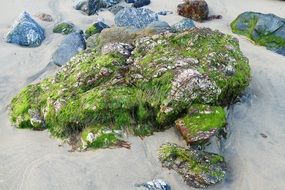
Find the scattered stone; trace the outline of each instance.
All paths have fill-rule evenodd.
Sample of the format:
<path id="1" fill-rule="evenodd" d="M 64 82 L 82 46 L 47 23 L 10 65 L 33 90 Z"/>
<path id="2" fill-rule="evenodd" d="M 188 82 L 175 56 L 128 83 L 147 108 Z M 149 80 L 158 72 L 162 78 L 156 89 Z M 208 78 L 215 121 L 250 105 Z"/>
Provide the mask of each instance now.
<path id="1" fill-rule="evenodd" d="M 226 172 L 226 165 L 223 157 L 219 155 L 202 151 L 195 150 L 191 148 L 184 148 L 177 145 L 168 143 L 162 146 L 159 151 L 159 158 L 162 163 L 163 167 L 174 170 L 183 177 L 186 183 L 190 186 L 197 188 L 205 188 L 211 185 L 217 184 L 224 179 Z"/>
<path id="2" fill-rule="evenodd" d="M 263 133 L 260 133 L 261 137 L 265 138 L 269 137 Z"/>
<path id="3" fill-rule="evenodd" d="M 165 181 L 164 181 L 160 179 L 155 179 L 155 180 L 141 184 L 137 184 L 136 187 L 140 187 L 141 190 L 171 190 L 170 184 L 169 186 Z"/>
<path id="4" fill-rule="evenodd" d="M 54 21 L 53 20 L 52 16 L 48 14 L 44 13 L 40 13 L 36 14 L 36 17 L 43 21 L 50 22 Z"/>
<path id="5" fill-rule="evenodd" d="M 265 14 L 253 12 L 246 12 L 239 15 L 231 24 L 232 31 L 238 34 L 246 36 L 253 41 L 258 44 L 267 47 L 268 49 L 285 56 L 285 19 L 272 14 Z"/>
<path id="6" fill-rule="evenodd" d="M 17 44 L 21 46 L 35 47 L 40 46 L 42 42 L 45 38 L 45 32 L 43 28 L 31 17 L 29 13 L 25 12 L 23 12 L 18 18 L 13 25 L 7 35 L 6 40 L 8 43 L 12 43 Z"/>
<path id="7" fill-rule="evenodd" d="M 125 8 L 117 13 L 115 16 L 115 22 L 117 26 L 122 27 L 127 27 L 144 28 L 151 23 L 155 21 L 158 21 L 158 16 L 152 11 L 148 9 L 144 8 Z"/>
<path id="8" fill-rule="evenodd" d="M 195 25 L 193 21 L 190 19 L 186 18 L 177 23 L 172 26 L 173 29 L 177 32 L 185 31 L 191 29 L 195 27 Z"/>
<path id="9" fill-rule="evenodd" d="M 65 35 L 69 34 L 73 32 L 75 32 L 75 28 L 74 24 L 73 24 L 69 22 L 63 22 L 58 24 L 53 28 L 53 32 L 56 33 L 60 33 Z"/>
<path id="10" fill-rule="evenodd" d="M 85 33 L 85 37 L 88 38 L 93 35 L 97 33 L 99 33 L 104 29 L 108 28 L 110 27 L 103 22 L 97 22 L 93 24 L 86 29 Z"/>
<path id="11" fill-rule="evenodd" d="M 178 5 L 178 11 L 177 9 L 178 14 L 184 17 L 193 19 L 193 20 L 201 22 L 208 19 L 209 9 L 208 10 L 208 5 L 205 0 L 187 0 L 183 3 Z"/>
<path id="12" fill-rule="evenodd" d="M 57 64 L 55 65 L 61 66 L 68 62 L 69 60 L 79 52 L 85 49 L 86 48 L 86 44 L 82 33 L 80 32 L 74 32 L 72 33 L 67 35 L 63 41 L 54 53 L 52 57 L 52 63 Z"/>
<path id="13" fill-rule="evenodd" d="M 121 0 L 100 0 L 100 8 L 108 8 L 119 3 Z"/>

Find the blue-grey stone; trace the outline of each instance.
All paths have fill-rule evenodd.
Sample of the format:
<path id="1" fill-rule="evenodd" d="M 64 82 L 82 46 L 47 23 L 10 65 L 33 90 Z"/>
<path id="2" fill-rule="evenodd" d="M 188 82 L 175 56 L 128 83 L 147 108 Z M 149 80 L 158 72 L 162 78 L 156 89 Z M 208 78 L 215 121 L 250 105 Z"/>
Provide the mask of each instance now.
<path id="1" fill-rule="evenodd" d="M 161 11 L 157 12 L 158 15 L 165 16 L 169 14 L 173 14 L 173 12 L 171 11 Z"/>
<path id="2" fill-rule="evenodd" d="M 195 27 L 195 25 L 193 21 L 194 20 L 188 19 L 190 18 L 186 18 L 177 23 L 172 26 L 172 27 L 176 32 L 185 31 Z"/>
<path id="3" fill-rule="evenodd" d="M 162 33 L 167 31 L 171 31 L 172 29 L 171 27 L 167 22 L 163 21 L 155 21 L 151 23 L 146 27 L 149 29 L 154 30 L 158 33 Z"/>
<path id="4" fill-rule="evenodd" d="M 281 19 L 272 14 L 265 15 L 257 14 L 258 20 L 254 28 L 256 32 L 263 35 L 267 35 L 272 33 L 279 29 L 280 27 L 284 25 L 284 24 Z"/>
<path id="5" fill-rule="evenodd" d="M 136 187 L 140 187 L 140 189 L 145 190 L 171 190 L 171 187 L 164 181 L 160 179 L 157 179 L 155 180 L 141 184 L 136 185 Z"/>
<path id="6" fill-rule="evenodd" d="M 8 43 L 12 43 L 17 44 L 21 46 L 36 47 L 40 45 L 45 38 L 45 32 L 43 28 L 31 17 L 29 13 L 25 12 L 23 12 L 18 18 L 7 35 L 6 40 Z"/>
<path id="7" fill-rule="evenodd" d="M 133 6 L 136 8 L 142 7 L 150 4 L 150 0 L 134 0 Z"/>
<path id="8" fill-rule="evenodd" d="M 83 36 L 82 32 L 75 32 L 66 36 L 58 48 L 54 53 L 52 56 L 52 63 L 57 64 L 55 65 L 61 66 L 68 62 L 69 60 L 79 52 L 85 49 L 86 47 L 86 43 Z"/>
<path id="9" fill-rule="evenodd" d="M 151 23 L 155 21 L 158 21 L 158 17 L 157 14 L 150 10 L 145 8 L 124 8 L 115 15 L 115 22 L 117 26 L 122 27 L 127 27 L 144 28 Z"/>
<path id="10" fill-rule="evenodd" d="M 115 6 L 111 6 L 108 10 L 115 15 L 121 10 L 125 8 L 124 6 L 118 5 L 113 5 Z"/>

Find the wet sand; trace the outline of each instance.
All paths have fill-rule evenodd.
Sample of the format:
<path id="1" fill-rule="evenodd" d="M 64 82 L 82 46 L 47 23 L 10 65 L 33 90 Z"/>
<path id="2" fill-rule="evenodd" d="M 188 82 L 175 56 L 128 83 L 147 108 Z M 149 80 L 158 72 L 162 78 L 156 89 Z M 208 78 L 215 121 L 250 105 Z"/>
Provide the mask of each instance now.
<path id="1" fill-rule="evenodd" d="M 46 28 L 47 38 L 39 48 L 23 48 L 0 41 L 0 189 L 7 190 L 57 190 L 88 189 L 109 190 L 134 190 L 134 184 L 158 178 L 167 180 L 174 190 L 184 190 L 189 189 L 178 175 L 161 167 L 157 159 L 157 148 L 165 142 L 184 143 L 173 128 L 169 130 L 144 139 L 131 137 L 132 150 L 120 149 L 92 151 L 81 153 L 70 153 L 67 145 L 59 147 L 60 141 L 51 138 L 47 132 L 39 132 L 16 129 L 10 125 L 8 117 L 7 106 L 10 100 L 19 90 L 31 81 L 27 80 L 46 67 L 54 50 L 64 37 L 57 34 L 52 34 L 52 28 L 55 23 L 64 20 L 72 21 L 79 27 L 83 29 L 88 25 L 100 18 L 104 18 L 109 25 L 113 24 L 112 14 L 108 12 L 102 12 L 97 16 L 88 17 L 72 9 L 70 0 L 51 0 L 41 1 L 31 0 L 25 1 L 12 0 L 3 2 L 0 8 L 0 34 L 2 38 L 8 30 L 11 24 L 24 9 L 34 15 L 39 12 L 51 13 L 56 20 L 52 23 L 39 22 Z M 230 108 L 228 121 L 230 129 L 229 136 L 224 145 L 224 153 L 229 164 L 230 172 L 225 182 L 208 189 L 221 190 L 280 190 L 285 189 L 285 150 L 283 146 L 285 142 L 285 129 L 284 125 L 285 117 L 285 79 L 285 57 L 273 53 L 262 47 L 255 46 L 243 37 L 237 36 L 240 41 L 242 50 L 249 59 L 253 77 L 252 82 L 242 102 Z M 271 12 L 285 18 L 285 6 L 284 2 L 272 0 L 215 0 L 208 0 L 212 14 L 221 14 L 224 18 L 220 20 L 216 20 L 197 25 L 221 30 L 226 33 L 231 33 L 229 23 L 239 14 L 244 11 L 253 10 L 266 13 Z M 152 0 L 153 2 L 150 6 L 154 11 L 171 10 L 175 12 L 176 6 L 181 0 L 173 0 L 167 3 L 163 0 Z M 175 14 L 160 18 L 172 24 L 181 18 Z"/>

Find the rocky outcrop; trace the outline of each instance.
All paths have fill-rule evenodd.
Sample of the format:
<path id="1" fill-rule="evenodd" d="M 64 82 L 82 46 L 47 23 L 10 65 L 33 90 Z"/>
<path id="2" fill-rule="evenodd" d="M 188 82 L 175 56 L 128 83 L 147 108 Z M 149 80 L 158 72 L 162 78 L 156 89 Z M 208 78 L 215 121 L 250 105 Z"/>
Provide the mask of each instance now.
<path id="1" fill-rule="evenodd" d="M 68 62 L 70 59 L 71 58 L 79 52 L 85 49 L 86 48 L 86 44 L 82 33 L 78 32 L 74 32 L 66 36 L 60 45 L 57 49 L 52 56 L 52 60 L 51 62 L 59 66 L 61 66 Z"/>
<path id="2" fill-rule="evenodd" d="M 205 0 L 187 0 L 183 3 L 178 5 L 177 10 L 178 14 L 184 17 L 190 18 L 196 21 L 203 22 L 201 21 L 206 20 L 208 19 L 209 11 L 208 5 Z"/>
<path id="3" fill-rule="evenodd" d="M 23 12 L 18 18 L 13 25 L 7 35 L 6 40 L 8 43 L 12 43 L 17 44 L 21 46 L 34 47 L 40 46 L 42 42 L 45 38 L 45 32 L 43 28 L 31 17 L 29 13 L 25 12 Z"/>
<path id="4" fill-rule="evenodd" d="M 52 135 L 62 138 L 71 138 L 76 136 L 83 149 L 88 148 L 131 147 L 123 138 L 126 133 L 142 137 L 150 135 L 157 131 L 162 131 L 174 125 L 178 128 L 181 134 L 191 147 L 186 149 L 172 144 L 163 145 L 159 151 L 159 158 L 164 167 L 177 171 L 189 185 L 196 187 L 205 187 L 220 182 L 225 176 L 225 163 L 222 156 L 193 149 L 193 144 L 204 146 L 212 136 L 218 135 L 219 131 L 224 129 L 226 120 L 223 107 L 230 104 L 248 85 L 250 80 L 250 72 L 247 58 L 243 56 L 237 40 L 231 36 L 207 29 L 194 29 L 183 32 L 173 33 L 169 32 L 152 35 L 151 34 L 142 36 L 135 32 L 130 32 L 125 28 L 108 28 L 99 34 L 96 48 L 80 53 L 63 66 L 55 76 L 46 79 L 36 84 L 32 84 L 23 89 L 11 102 L 11 119 L 18 128 L 48 129 Z M 150 189 L 158 185 L 154 182 L 144 185 Z M 62 48 L 74 47 L 70 44 Z M 164 187 L 161 182 L 159 187 Z"/>
<path id="5" fill-rule="evenodd" d="M 155 21 L 158 21 L 158 16 L 152 11 L 148 9 L 144 8 L 125 8 L 117 13 L 115 16 L 115 22 L 117 26 L 122 27 L 127 27 L 144 28 L 148 26 L 151 23 Z"/>
<path id="6" fill-rule="evenodd" d="M 285 55 L 285 19 L 276 16 L 272 14 L 265 14 L 253 12 L 245 12 L 238 16 L 231 24 L 232 29 L 235 33 L 246 36 L 257 44 L 264 46 L 271 50 L 280 54 Z"/>

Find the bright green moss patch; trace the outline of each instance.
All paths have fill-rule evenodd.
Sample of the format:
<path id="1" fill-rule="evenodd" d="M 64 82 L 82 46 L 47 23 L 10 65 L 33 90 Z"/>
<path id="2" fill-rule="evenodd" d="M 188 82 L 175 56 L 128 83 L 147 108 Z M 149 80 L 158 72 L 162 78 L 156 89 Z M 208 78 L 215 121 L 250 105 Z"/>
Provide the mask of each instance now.
<path id="1" fill-rule="evenodd" d="M 178 146 L 174 144 L 166 144 L 160 147 L 159 154 L 159 158 L 163 165 L 169 169 L 173 169 L 181 175 L 182 175 L 186 183 L 197 188 L 204 188 L 208 186 L 219 182 L 224 179 L 225 175 L 225 165 L 224 158 L 219 155 L 205 152 L 201 151 L 197 151 L 190 148 L 188 149 Z"/>
<path id="2" fill-rule="evenodd" d="M 220 129 L 226 126 L 226 114 L 223 108 L 218 106 L 213 106 L 205 105 L 196 104 L 192 105 L 187 114 L 187 115 L 180 119 L 176 121 L 176 126 L 182 135 L 188 143 L 191 143 L 203 140 L 207 140 L 212 136 Z"/>
<path id="3" fill-rule="evenodd" d="M 105 147 L 116 145 L 118 137 L 113 132 L 118 131 L 139 136 L 146 136 L 174 125 L 176 120 L 186 115 L 189 109 L 196 108 L 200 110 L 196 115 L 188 115 L 184 118 L 185 122 L 194 134 L 199 132 L 222 127 L 225 122 L 225 114 L 221 107 L 230 103 L 246 88 L 250 79 L 250 72 L 247 60 L 240 51 L 238 43 L 233 37 L 208 29 L 196 29 L 188 32 L 173 34 L 161 34 L 137 39 L 133 45 L 135 49 L 127 56 L 119 52 L 132 51 L 128 49 L 111 50 L 112 53 L 101 53 L 100 49 L 79 54 L 67 64 L 53 77 L 45 79 L 39 83 L 28 86 L 15 97 L 11 103 L 11 121 L 19 127 L 28 127 L 33 129 L 46 128 L 55 136 L 62 138 L 69 138 L 80 133 L 86 143 L 86 130 L 96 137 L 86 145 L 95 148 Z M 123 44 L 115 44 L 112 48 L 124 48 Z M 212 112 L 206 116 L 201 112 L 207 112 L 209 108 Z M 107 130 L 112 133 L 103 133 Z"/>
<path id="4" fill-rule="evenodd" d="M 69 34 L 75 31 L 74 26 L 72 23 L 64 22 L 59 24 L 58 24 L 53 28 L 53 32 L 56 33 L 61 33 L 65 35 Z"/>

